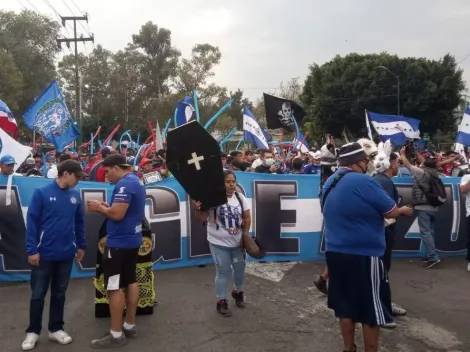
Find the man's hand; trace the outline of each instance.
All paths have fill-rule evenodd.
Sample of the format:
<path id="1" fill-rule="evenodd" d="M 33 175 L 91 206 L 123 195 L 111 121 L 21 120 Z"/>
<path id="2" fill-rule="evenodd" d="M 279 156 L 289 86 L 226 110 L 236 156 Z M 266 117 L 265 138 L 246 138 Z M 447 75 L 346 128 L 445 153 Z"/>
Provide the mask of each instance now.
<path id="1" fill-rule="evenodd" d="M 80 249 L 77 249 L 76 256 L 76 260 L 77 262 L 81 262 L 85 254 L 84 250 Z"/>
<path id="2" fill-rule="evenodd" d="M 105 207 L 108 208 L 110 207 L 106 202 L 102 201 L 101 200 L 100 204 Z"/>
<path id="3" fill-rule="evenodd" d="M 274 165 L 271 165 L 270 170 L 271 173 L 276 173 L 278 169 L 278 166 L 276 164 L 272 164 Z"/>
<path id="4" fill-rule="evenodd" d="M 404 206 L 399 208 L 401 216 L 402 215 L 407 216 L 411 216 L 413 213 L 413 208 L 412 208 L 408 206 Z"/>
<path id="5" fill-rule="evenodd" d="M 103 202 L 96 200 L 91 200 L 87 201 L 87 208 L 89 211 L 96 212 L 98 211 L 99 206 L 101 206 Z"/>
<path id="6" fill-rule="evenodd" d="M 31 265 L 35 266 L 39 266 L 40 257 L 39 253 L 34 255 L 28 256 L 28 261 Z"/>

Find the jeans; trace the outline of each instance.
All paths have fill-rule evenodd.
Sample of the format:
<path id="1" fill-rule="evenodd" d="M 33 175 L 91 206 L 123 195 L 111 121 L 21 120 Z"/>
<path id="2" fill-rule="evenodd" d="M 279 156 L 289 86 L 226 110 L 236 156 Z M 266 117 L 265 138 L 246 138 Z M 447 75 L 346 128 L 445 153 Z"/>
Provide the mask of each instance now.
<path id="1" fill-rule="evenodd" d="M 216 271 L 215 284 L 217 296 L 219 300 L 226 298 L 226 292 L 230 274 L 233 274 L 234 287 L 238 292 L 243 290 L 245 275 L 245 253 L 238 247 L 225 247 L 209 243 L 210 249 L 215 265 Z"/>
<path id="2" fill-rule="evenodd" d="M 426 249 L 426 256 L 429 261 L 434 261 L 438 259 L 436 252 L 434 236 L 435 220 L 436 220 L 437 212 L 435 211 L 431 211 L 417 210 L 418 220 L 418 224 L 420 229 L 421 237 Z"/>
<path id="3" fill-rule="evenodd" d="M 66 296 L 66 292 L 68 285 L 73 263 L 73 257 L 72 259 L 60 261 L 54 261 L 40 260 L 39 266 L 33 266 L 31 272 L 31 279 L 30 283 L 31 287 L 30 312 L 30 321 L 26 332 L 40 334 L 42 329 L 42 319 L 44 307 L 44 300 L 50 286 L 51 290 L 48 331 L 52 333 L 63 329 L 64 321 L 64 308 Z"/>

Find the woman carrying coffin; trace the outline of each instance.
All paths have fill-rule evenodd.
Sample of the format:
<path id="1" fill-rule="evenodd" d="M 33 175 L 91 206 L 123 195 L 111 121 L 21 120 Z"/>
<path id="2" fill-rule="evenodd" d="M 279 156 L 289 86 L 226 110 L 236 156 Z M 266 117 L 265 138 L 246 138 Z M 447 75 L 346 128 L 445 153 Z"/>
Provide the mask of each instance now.
<path id="1" fill-rule="evenodd" d="M 229 276 L 233 273 L 234 289 L 231 294 L 235 300 L 235 304 L 241 308 L 245 308 L 244 297 L 245 261 L 245 252 L 242 245 L 242 236 L 244 232 L 248 233 L 251 224 L 250 205 L 246 198 L 241 194 L 236 191 L 236 175 L 230 170 L 224 170 L 225 186 L 228 202 L 222 206 L 206 211 L 201 211 L 201 203 L 196 201 L 196 215 L 199 220 L 207 223 L 207 237 L 216 269 L 215 284 L 217 296 L 217 304 L 216 309 L 223 316 L 228 318 L 231 314 L 226 297 L 227 286 L 229 281 Z"/>

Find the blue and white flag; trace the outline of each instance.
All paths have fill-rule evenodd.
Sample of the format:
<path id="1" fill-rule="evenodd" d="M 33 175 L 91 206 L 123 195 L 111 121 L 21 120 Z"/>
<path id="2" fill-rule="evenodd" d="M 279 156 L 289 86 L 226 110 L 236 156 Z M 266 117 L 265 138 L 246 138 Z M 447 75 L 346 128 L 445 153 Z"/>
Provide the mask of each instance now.
<path id="1" fill-rule="evenodd" d="M 470 109 L 467 107 L 464 112 L 458 131 L 456 142 L 462 144 L 466 146 L 470 146 Z"/>
<path id="2" fill-rule="evenodd" d="M 420 120 L 408 117 L 396 115 L 385 115 L 367 111 L 371 123 L 383 142 L 389 139 L 394 146 L 400 146 L 404 144 L 406 140 L 413 139 L 420 139 L 420 133 L 419 128 Z"/>
<path id="3" fill-rule="evenodd" d="M 47 88 L 33 103 L 24 114 L 24 120 L 27 127 L 43 136 L 44 139 L 53 144 L 58 152 L 62 152 L 64 148 L 76 139 L 80 135 L 70 114 L 64 98 L 56 81 L 53 81 Z"/>
<path id="4" fill-rule="evenodd" d="M 194 105 L 194 101 L 192 97 L 186 96 L 184 99 L 178 102 L 175 113 L 175 127 L 178 127 L 189 122 L 191 118 L 193 118 L 195 111 Z"/>
<path id="5" fill-rule="evenodd" d="M 297 131 L 297 135 L 295 139 L 294 137 L 293 144 L 295 150 L 299 150 L 302 153 L 308 153 L 309 151 L 309 147 L 305 139 L 305 138 L 300 131 Z"/>
<path id="6" fill-rule="evenodd" d="M 244 137 L 244 141 L 254 143 L 257 148 L 270 149 L 268 144 L 269 134 L 267 137 L 266 133 L 259 125 L 251 111 L 245 106 L 243 106 L 243 123 Z"/>

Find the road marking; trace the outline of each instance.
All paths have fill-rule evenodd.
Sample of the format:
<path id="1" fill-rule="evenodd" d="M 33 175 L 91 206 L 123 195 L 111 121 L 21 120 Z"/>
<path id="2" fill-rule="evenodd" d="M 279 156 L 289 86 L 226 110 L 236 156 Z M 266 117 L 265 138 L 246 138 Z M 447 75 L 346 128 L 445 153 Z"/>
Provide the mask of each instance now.
<path id="1" fill-rule="evenodd" d="M 274 282 L 280 282 L 287 272 L 295 266 L 299 262 L 288 262 L 282 263 L 272 262 L 266 263 L 250 262 L 246 262 L 246 273 L 267 280 Z"/>

